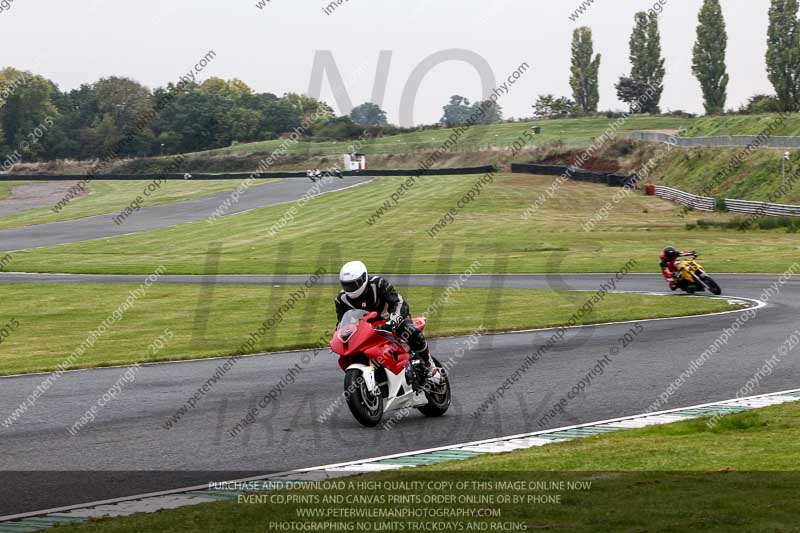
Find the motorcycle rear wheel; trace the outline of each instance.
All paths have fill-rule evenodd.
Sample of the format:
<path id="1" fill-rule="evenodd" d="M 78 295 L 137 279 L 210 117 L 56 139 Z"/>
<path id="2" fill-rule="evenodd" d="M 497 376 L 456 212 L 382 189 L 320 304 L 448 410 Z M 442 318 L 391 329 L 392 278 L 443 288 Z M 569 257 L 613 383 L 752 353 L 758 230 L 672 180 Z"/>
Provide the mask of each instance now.
<path id="1" fill-rule="evenodd" d="M 383 399 L 381 395 L 374 395 L 368 390 L 361 371 L 356 369 L 352 369 L 347 371 L 345 375 L 344 388 L 348 407 L 351 412 L 358 422 L 367 427 L 375 427 L 381 420 L 384 412 Z"/>
<path id="2" fill-rule="evenodd" d="M 439 417 L 444 415 L 449 408 L 451 403 L 451 389 L 448 375 L 438 360 L 432 357 L 433 362 L 440 371 L 443 380 L 442 384 L 438 387 L 437 392 L 425 392 L 428 403 L 423 406 L 417 408 L 424 415 L 430 417 Z"/>

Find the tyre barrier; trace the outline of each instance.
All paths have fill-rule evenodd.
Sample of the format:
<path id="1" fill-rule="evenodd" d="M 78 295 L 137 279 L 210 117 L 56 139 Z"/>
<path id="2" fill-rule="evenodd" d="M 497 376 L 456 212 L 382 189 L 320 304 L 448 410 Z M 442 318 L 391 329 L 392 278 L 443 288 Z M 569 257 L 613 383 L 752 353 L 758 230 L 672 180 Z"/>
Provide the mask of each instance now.
<path id="1" fill-rule="evenodd" d="M 308 178 L 307 172 L 303 171 L 291 172 L 236 173 L 202 174 L 180 174 L 176 173 L 156 174 L 101 174 L 90 176 L 84 174 L 70 175 L 16 175 L 6 174 L 0 175 L 0 181 L 72 181 L 88 179 L 93 180 L 105 180 L 148 181 L 156 179 L 167 180 L 223 180 L 230 179 L 239 180 L 253 177 L 257 179 L 280 178 Z M 340 173 L 345 177 L 364 176 L 438 176 L 472 174 L 485 174 L 497 172 L 497 167 L 490 165 L 477 167 L 416 169 L 392 169 L 353 171 L 348 171 Z"/>
<path id="2" fill-rule="evenodd" d="M 724 203 L 727 211 L 740 214 L 746 214 L 756 216 L 785 216 L 800 217 L 800 206 L 732 199 L 725 199 Z M 717 211 L 717 201 L 713 198 L 698 196 L 673 188 L 662 186 L 655 186 L 655 195 L 664 199 L 672 201 L 698 211 Z"/>
<path id="3" fill-rule="evenodd" d="M 589 171 L 566 166 L 552 165 L 524 164 L 512 164 L 511 169 L 512 173 L 527 173 L 531 174 L 563 176 L 575 181 L 598 183 L 604 184 L 615 187 L 627 187 L 635 188 L 639 178 L 637 174 L 631 175 L 626 175 L 614 173 L 606 173 Z"/>

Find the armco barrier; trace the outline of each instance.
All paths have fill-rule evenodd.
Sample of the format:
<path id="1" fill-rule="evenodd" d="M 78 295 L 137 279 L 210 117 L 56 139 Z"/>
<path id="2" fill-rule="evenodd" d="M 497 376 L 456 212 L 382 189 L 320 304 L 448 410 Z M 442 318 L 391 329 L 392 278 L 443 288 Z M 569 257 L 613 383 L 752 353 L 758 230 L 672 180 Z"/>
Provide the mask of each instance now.
<path id="1" fill-rule="evenodd" d="M 680 137 L 660 132 L 641 131 L 631 133 L 631 139 L 640 141 L 665 143 L 683 148 L 749 148 L 800 149 L 800 137 L 763 136 L 751 136 L 747 135 L 733 136 L 698 137 Z"/>
<path id="2" fill-rule="evenodd" d="M 673 188 L 662 186 L 655 186 L 655 192 L 656 196 L 681 204 L 696 210 L 705 211 L 715 211 L 715 198 L 698 196 Z"/>
<path id="3" fill-rule="evenodd" d="M 611 173 L 605 173 L 588 171 L 565 166 L 551 165 L 525 164 L 511 164 L 512 173 L 527 173 L 531 174 L 565 176 L 570 179 L 577 181 L 600 183 L 618 187 L 629 186 L 635 187 L 638 180 L 638 175 L 627 175 Z"/>
<path id="4" fill-rule="evenodd" d="M 729 212 L 759 216 L 787 216 L 800 217 L 800 206 L 732 199 L 725 199 L 725 205 Z M 715 211 L 717 202 L 712 198 L 693 195 L 689 193 L 668 187 L 656 186 L 655 190 L 656 196 L 681 204 L 696 210 L 705 211 Z"/>
<path id="5" fill-rule="evenodd" d="M 147 181 L 156 179 L 169 180 L 206 180 L 245 179 L 251 176 L 261 179 L 274 178 L 307 178 L 306 172 L 290 172 L 263 172 L 256 175 L 249 173 L 190 174 L 188 178 L 183 174 L 100 174 L 89 177 L 92 181 L 107 180 Z M 497 167 L 489 165 L 477 167 L 417 169 L 390 169 L 355 171 L 342 172 L 343 176 L 442 176 L 449 175 L 482 174 L 497 172 Z M 76 181 L 88 178 L 86 174 L 68 175 L 19 175 L 1 174 L 0 181 Z"/>

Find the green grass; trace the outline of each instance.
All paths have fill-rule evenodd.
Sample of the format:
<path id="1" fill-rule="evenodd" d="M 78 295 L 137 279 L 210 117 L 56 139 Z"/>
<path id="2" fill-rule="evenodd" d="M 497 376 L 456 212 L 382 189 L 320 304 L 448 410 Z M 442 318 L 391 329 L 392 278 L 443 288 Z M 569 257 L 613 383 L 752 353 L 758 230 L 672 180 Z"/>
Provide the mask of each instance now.
<path id="1" fill-rule="evenodd" d="M 7 198 L 10 194 L 12 188 L 18 185 L 24 184 L 29 182 L 19 181 L 0 181 L 0 200 Z"/>
<path id="2" fill-rule="evenodd" d="M 542 504 L 496 503 L 484 505 L 436 504 L 417 507 L 443 509 L 500 509 L 501 518 L 450 518 L 441 522 L 466 525 L 513 523 L 526 524 L 526 530 L 613 531 L 698 531 L 726 533 L 732 531 L 797 531 L 800 508 L 797 497 L 798 461 L 800 454 L 800 405 L 793 403 L 725 417 L 712 431 L 702 419 L 609 434 L 515 452 L 347 479 L 356 482 L 420 481 L 479 482 L 523 481 L 592 483 L 587 490 L 554 489 L 549 491 L 511 490 L 423 491 L 419 493 L 509 496 L 561 495 L 560 503 Z M 86 525 L 65 527 L 64 532 L 99 531 L 117 533 L 145 531 L 184 532 L 201 530 L 210 533 L 268 531 L 269 522 L 301 522 L 310 527 L 309 519 L 298 518 L 298 508 L 392 509 L 388 504 L 319 504 L 281 503 L 241 504 L 234 500 L 113 519 L 102 519 Z M 303 495 L 366 494 L 348 487 L 335 491 L 309 488 L 281 494 Z M 368 494 L 398 494 L 383 487 Z M 346 518 L 331 520 L 338 524 L 355 523 Z M 408 520 L 400 520 L 410 532 Z"/>
<path id="3" fill-rule="evenodd" d="M 800 471 L 800 463 L 796 460 L 800 455 L 800 405 L 793 403 L 762 410 L 756 410 L 720 417 L 713 429 L 707 426 L 708 418 L 693 419 L 682 422 L 608 434 L 545 447 L 539 447 L 504 455 L 486 456 L 446 465 L 447 471 L 606 471 L 738 471 Z"/>
<path id="4" fill-rule="evenodd" d="M 784 230 L 739 232 L 722 230 L 690 231 L 684 226 L 693 219 L 683 218 L 678 207 L 661 199 L 635 194 L 612 206 L 609 218 L 599 223 L 591 233 L 581 229 L 620 189 L 592 184 L 569 182 L 528 221 L 521 218 L 529 206 L 546 191 L 553 179 L 526 175 L 500 175 L 434 239 L 426 231 L 476 183 L 477 176 L 420 178 L 398 205 L 371 227 L 366 218 L 384 203 L 402 182 L 399 178 L 382 178 L 373 184 L 315 198 L 297 212 L 295 221 L 272 238 L 267 230 L 289 209 L 286 205 L 273 206 L 222 218 L 211 225 L 204 221 L 114 238 L 15 253 L 11 269 L 34 272 L 107 273 L 149 273 L 162 263 L 171 274 L 203 274 L 209 242 L 220 242 L 223 246 L 219 267 L 221 273 L 311 273 L 321 266 L 334 273 L 347 259 L 360 258 L 374 271 L 386 273 L 460 273 L 479 259 L 481 273 L 615 272 L 633 259 L 635 272 L 658 272 L 658 252 L 666 245 L 697 249 L 708 272 L 783 272 L 798 259 L 800 241 Z M 729 220 L 729 215 L 701 215 L 707 220 Z"/>
<path id="5" fill-rule="evenodd" d="M 603 117 L 586 118 L 550 120 L 532 122 L 521 122 L 473 126 L 461 138 L 459 143 L 465 145 L 468 150 L 486 149 L 487 144 L 501 146 L 510 146 L 524 132 L 534 126 L 541 126 L 542 134 L 536 138 L 536 144 L 552 143 L 561 140 L 569 147 L 585 146 L 591 143 L 594 138 L 599 136 L 616 120 Z M 450 129 L 439 129 L 384 137 L 364 142 L 358 149 L 365 154 L 390 154 L 424 150 L 437 150 L 454 131 Z M 629 119 L 619 131 L 622 136 L 634 131 L 645 129 L 679 129 L 689 124 L 689 119 L 655 116 L 637 116 Z M 320 143 L 316 142 L 303 142 L 292 145 L 289 149 L 289 154 L 337 154 L 350 153 L 352 142 L 346 141 Z M 240 144 L 226 148 L 189 154 L 191 156 L 228 154 L 233 153 L 270 153 L 279 147 L 285 141 L 279 140 Z"/>
<path id="6" fill-rule="evenodd" d="M 781 151 L 769 150 L 757 150 L 732 172 L 726 170 L 734 159 L 741 154 L 743 149 L 692 149 L 688 150 L 674 150 L 660 161 L 649 181 L 669 186 L 704 196 L 761 201 L 769 201 L 771 197 L 774 203 L 800 205 L 800 177 L 795 177 L 795 173 L 800 173 L 800 154 L 793 152 L 791 161 L 786 163 L 786 174 L 789 187 L 786 193 L 779 192 L 783 180 Z M 643 154 L 652 154 L 654 147 L 650 147 Z M 649 158 L 643 155 L 641 160 L 645 161 Z"/>
<path id="7" fill-rule="evenodd" d="M 58 213 L 53 212 L 51 206 L 27 210 L 0 218 L 0 229 L 75 219 L 95 215 L 118 212 L 123 210 L 139 196 L 143 196 L 143 190 L 153 181 L 149 180 L 133 181 L 100 180 L 89 183 L 89 194 L 73 200 L 62 210 Z M 162 182 L 159 189 L 146 198 L 142 205 L 143 207 L 173 203 L 236 189 L 242 180 L 204 180 L 190 181 L 168 180 Z M 5 183 L 0 181 L 0 199 L 3 194 Z M 266 183 L 273 180 L 258 180 L 252 184 Z"/>
<path id="8" fill-rule="evenodd" d="M 137 362 L 192 359 L 240 353 L 240 347 L 289 297 L 294 287 L 216 286 L 211 295 L 201 285 L 155 285 L 75 364 L 80 367 L 122 365 Z M 3 297 L 0 325 L 16 321 L 19 325 L 2 343 L 0 354 L 0 375 L 51 370 L 82 343 L 128 296 L 137 286 L 120 284 L 6 284 L 1 286 Z M 489 331 L 564 325 L 591 293 L 571 293 L 542 290 L 519 290 L 491 291 L 493 303 L 502 302 L 494 318 L 487 318 L 487 289 L 466 289 L 452 295 L 444 312 L 432 317 L 427 332 L 431 337 L 473 333 L 482 325 Z M 335 322 L 333 301 L 336 291 L 333 287 L 317 287 L 269 333 L 259 340 L 253 351 L 274 351 L 314 346 Z M 609 294 L 593 313 L 584 317 L 584 323 L 698 314 L 733 308 L 725 301 L 700 298 L 671 298 L 669 307 L 662 296 Z M 442 293 L 442 289 L 409 288 L 402 291 L 415 313 L 422 314 Z M 207 317 L 207 333 L 201 329 L 193 340 L 199 301 L 211 301 Z M 167 347 L 154 357 L 147 348 L 167 328 L 175 335 Z"/>
<path id="9" fill-rule="evenodd" d="M 733 135 L 758 135 L 762 133 L 778 118 L 778 114 L 760 114 L 756 115 L 735 115 L 704 117 L 698 118 L 691 121 L 685 136 L 696 137 Z M 795 113 L 790 115 L 771 133 L 775 136 L 800 136 L 800 114 Z"/>

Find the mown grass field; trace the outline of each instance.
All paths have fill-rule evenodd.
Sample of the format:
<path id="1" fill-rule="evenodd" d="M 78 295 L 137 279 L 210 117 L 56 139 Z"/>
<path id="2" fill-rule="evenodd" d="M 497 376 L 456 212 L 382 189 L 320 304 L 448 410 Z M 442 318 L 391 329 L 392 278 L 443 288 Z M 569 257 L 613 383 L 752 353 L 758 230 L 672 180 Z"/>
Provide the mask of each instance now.
<path id="1" fill-rule="evenodd" d="M 487 145 L 504 147 L 512 145 L 524 132 L 536 125 L 542 128 L 541 135 L 536 137 L 536 145 L 561 141 L 568 147 L 586 146 L 603 133 L 615 119 L 603 117 L 585 118 L 549 120 L 472 126 L 460 139 L 458 143 L 465 146 L 467 150 L 485 149 Z M 451 128 L 410 133 L 367 140 L 358 145 L 358 151 L 368 154 L 386 154 L 425 150 L 437 150 L 453 132 Z M 677 117 L 645 116 L 636 116 L 628 119 L 619 131 L 619 135 L 623 136 L 633 131 L 645 129 L 679 129 L 689 124 L 691 120 Z M 302 142 L 289 146 L 289 154 L 337 154 L 350 153 L 351 141 L 324 142 Z M 188 156 L 216 155 L 230 153 L 270 153 L 282 145 L 281 139 L 254 143 L 240 144 L 225 148 L 192 154 Z"/>
<path id="2" fill-rule="evenodd" d="M 216 286 L 212 295 L 201 285 L 153 285 L 120 320 L 116 321 L 88 352 L 77 361 L 78 368 L 170 360 L 182 360 L 237 354 L 245 341 L 288 300 L 297 287 L 243 286 Z M 136 285 L 114 284 L 0 284 L 4 303 L 0 311 L 0 327 L 15 320 L 19 324 L 0 345 L 0 375 L 52 370 L 70 354 L 122 304 Z M 482 325 L 489 331 L 556 326 L 564 324 L 587 299 L 587 293 L 539 290 L 490 291 L 481 289 L 466 289 L 454 294 L 445 305 L 447 312 L 431 316 L 427 334 L 432 337 L 474 333 Z M 327 337 L 336 321 L 333 300 L 337 290 L 332 287 L 316 287 L 255 345 L 254 352 L 316 347 L 321 336 Z M 640 295 L 609 294 L 594 312 L 584 317 L 586 323 L 687 315 L 732 309 L 726 301 L 701 298 L 671 298 L 669 307 L 664 305 L 664 297 Z M 443 289 L 408 288 L 401 291 L 412 304 L 412 311 L 420 316 L 442 293 Z M 147 347 L 167 330 L 173 332 L 168 346 L 155 354 Z M 495 303 L 503 301 L 494 319 L 485 324 L 489 293 Z M 204 316 L 207 327 L 197 329 L 196 318 Z"/>
<path id="3" fill-rule="evenodd" d="M 560 496 L 558 503 L 429 504 L 421 507 L 437 509 L 498 509 L 501 517 L 426 519 L 427 523 L 439 521 L 475 530 L 491 530 L 491 524 L 515 523 L 523 530 L 616 531 L 701 531 L 725 533 L 732 531 L 797 531 L 797 517 L 800 513 L 796 489 L 799 475 L 797 458 L 800 454 L 800 405 L 793 403 L 724 417 L 712 431 L 702 419 L 607 434 L 515 452 L 351 478 L 358 482 L 420 481 L 485 482 L 581 482 L 582 490 L 477 490 L 448 491 L 453 494 L 508 496 Z M 392 509 L 387 503 L 337 504 L 313 504 L 279 501 L 246 504 L 233 500 L 117 519 L 102 519 L 88 525 L 64 527 L 65 533 L 99 531 L 117 533 L 145 531 L 186 532 L 201 530 L 211 533 L 229 531 L 246 532 L 267 531 L 266 524 L 285 522 L 310 527 L 315 519 L 299 517 L 302 508 Z M 348 487 L 343 490 L 306 489 L 277 493 L 285 495 L 336 495 L 356 495 L 366 493 Z M 336 518 L 330 522 L 342 526 L 376 522 L 368 519 Z M 369 492 L 388 496 L 393 493 L 387 488 Z M 412 520 L 398 520 L 410 532 Z M 434 494 L 448 495 L 444 489 Z"/>
<path id="4" fill-rule="evenodd" d="M 143 196 L 143 190 L 152 182 L 148 180 L 132 181 L 99 180 L 90 182 L 88 186 L 89 194 L 73 200 L 58 213 L 54 212 L 51 206 L 27 210 L 0 218 L 0 229 L 68 220 L 72 220 L 84 217 L 122 211 L 127 207 L 139 196 Z M 242 180 L 203 180 L 191 181 L 165 180 L 160 183 L 160 187 L 144 199 L 143 207 L 173 203 L 236 189 Z M 6 183 L 0 182 L 0 199 L 2 199 L 4 190 L 11 190 Z M 256 180 L 254 184 L 266 183 L 273 180 Z"/>
<path id="5" fill-rule="evenodd" d="M 394 194 L 405 178 L 381 178 L 372 184 L 315 198 L 297 211 L 293 221 L 272 237 L 268 229 L 285 215 L 290 205 L 273 206 L 222 218 L 211 225 L 203 221 L 133 235 L 15 253 L 8 270 L 43 272 L 148 274 L 163 264 L 171 274 L 203 274 L 210 243 L 222 243 L 219 273 L 311 273 L 321 266 L 334 273 L 348 260 L 359 257 L 376 273 L 460 273 L 479 260 L 481 273 L 615 272 L 633 260 L 633 272 L 658 272 L 658 252 L 666 245 L 700 250 L 702 262 L 709 272 L 783 272 L 799 258 L 800 239 L 784 230 L 756 231 L 714 230 L 688 231 L 685 225 L 698 219 L 728 220 L 730 215 L 693 214 L 683 219 L 680 208 L 661 199 L 634 194 L 614 204 L 613 198 L 621 189 L 592 184 L 568 182 L 526 220 L 526 211 L 551 186 L 552 178 L 527 175 L 499 175 L 433 239 L 427 231 L 473 187 L 479 176 L 422 178 L 400 199 L 399 204 L 370 226 L 367 219 Z M 609 215 L 588 232 L 582 226 L 607 205 Z"/>

